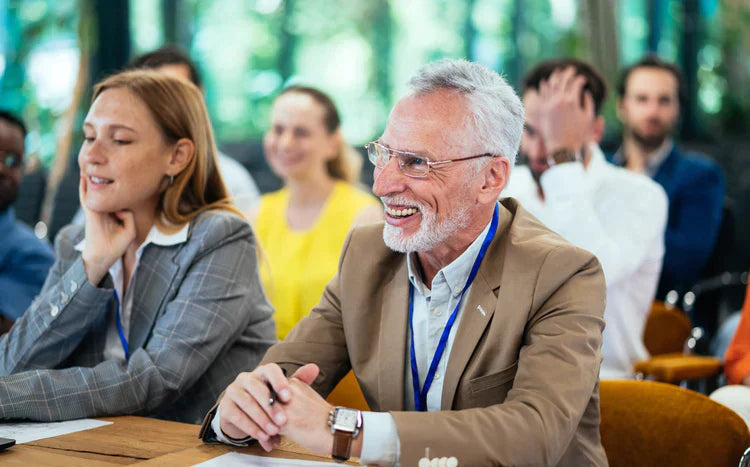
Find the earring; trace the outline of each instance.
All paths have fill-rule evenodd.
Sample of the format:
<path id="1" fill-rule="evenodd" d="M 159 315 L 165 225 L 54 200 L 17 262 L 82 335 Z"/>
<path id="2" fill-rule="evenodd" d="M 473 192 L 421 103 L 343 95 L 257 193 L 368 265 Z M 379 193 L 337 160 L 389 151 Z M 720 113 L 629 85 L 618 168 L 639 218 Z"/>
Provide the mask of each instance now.
<path id="1" fill-rule="evenodd" d="M 169 186 L 171 186 L 173 184 L 174 180 L 174 175 L 170 175 L 169 182 Z"/>

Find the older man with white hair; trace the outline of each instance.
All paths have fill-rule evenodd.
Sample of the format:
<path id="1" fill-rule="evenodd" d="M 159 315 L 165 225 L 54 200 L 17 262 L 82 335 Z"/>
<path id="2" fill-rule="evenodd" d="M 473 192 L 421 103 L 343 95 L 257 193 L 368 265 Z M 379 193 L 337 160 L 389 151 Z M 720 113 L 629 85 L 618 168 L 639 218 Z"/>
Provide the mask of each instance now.
<path id="1" fill-rule="evenodd" d="M 353 229 L 343 249 L 338 272 L 311 313 L 296 326 L 283 342 L 270 349 L 258 369 L 238 376 L 206 418 L 201 434 L 205 440 L 244 444 L 255 438 L 268 451 L 284 436 L 312 450 L 341 461 L 355 455 L 364 464 L 416 466 L 429 447 L 430 457 L 456 457 L 459 465 L 607 465 L 599 434 L 598 377 L 606 286 L 596 257 L 571 245 L 527 213 L 513 198 L 496 202 L 506 184 L 519 145 L 523 124 L 523 109 L 519 98 L 498 74 L 478 64 L 457 60 L 443 60 L 424 66 L 410 82 L 411 91 L 393 107 L 383 136 L 366 147 L 375 169 L 373 191 L 384 203 L 386 222 Z M 365 412 L 330 405 L 323 399 L 351 367 L 372 410 Z"/>

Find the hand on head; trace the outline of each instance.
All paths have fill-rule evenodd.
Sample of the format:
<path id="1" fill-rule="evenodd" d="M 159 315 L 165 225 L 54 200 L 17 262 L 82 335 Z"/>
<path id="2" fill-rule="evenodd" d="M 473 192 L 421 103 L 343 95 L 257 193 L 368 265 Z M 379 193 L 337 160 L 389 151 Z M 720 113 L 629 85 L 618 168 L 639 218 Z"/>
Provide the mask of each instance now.
<path id="1" fill-rule="evenodd" d="M 587 138 L 595 119 L 594 104 L 590 91 L 583 91 L 586 80 L 585 76 L 575 74 L 575 68 L 568 67 L 552 73 L 549 78 L 541 82 L 539 88 L 539 98 L 540 104 L 538 128 L 550 153 L 558 149 L 580 150 L 587 142 Z M 583 104 L 580 103 L 583 92 Z"/>
<path id="2" fill-rule="evenodd" d="M 221 419 L 220 423 L 221 429 L 225 435 L 238 439 L 250 436 L 258 440 L 262 447 L 268 452 L 280 443 L 280 434 L 307 448 L 320 453 L 330 454 L 332 445 L 332 436 L 326 424 L 328 413 L 333 407 L 310 387 L 320 371 L 316 364 L 309 364 L 301 367 L 288 379 L 277 364 L 268 364 L 257 367 L 253 372 L 240 374 L 229 386 L 220 402 Z M 278 402 L 270 403 L 272 395 L 269 385 L 278 396 Z"/>
<path id="3" fill-rule="evenodd" d="M 117 259 L 123 256 L 127 248 L 136 238 L 135 222 L 133 213 L 125 210 L 111 213 L 93 211 L 86 206 L 86 196 L 88 187 L 86 178 L 81 175 L 79 185 L 79 193 L 80 203 L 86 219 L 85 228 L 85 236 L 86 242 L 82 257 L 85 269 L 89 280 L 93 285 L 97 285 Z"/>

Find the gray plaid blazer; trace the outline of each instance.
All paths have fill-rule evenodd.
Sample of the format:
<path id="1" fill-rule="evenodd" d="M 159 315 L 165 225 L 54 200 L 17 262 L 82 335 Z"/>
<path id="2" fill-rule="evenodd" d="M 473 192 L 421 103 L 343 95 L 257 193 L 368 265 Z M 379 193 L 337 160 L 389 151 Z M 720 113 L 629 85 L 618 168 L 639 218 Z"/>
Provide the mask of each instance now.
<path id="1" fill-rule="evenodd" d="M 108 321 L 114 313 L 113 282 L 108 275 L 98 288 L 88 282 L 80 254 L 73 248 L 84 236 L 84 226 L 70 225 L 61 231 L 55 242 L 57 259 L 40 293 L 9 333 L 0 338 L 0 418 L 51 421 L 88 417 L 138 414 L 198 424 L 224 389 L 239 372 L 253 370 L 269 346 L 276 341 L 272 311 L 259 282 L 254 235 L 245 220 L 227 212 L 211 211 L 202 214 L 192 221 L 186 242 L 172 246 L 146 245 L 133 282 L 134 291 L 129 336 L 130 357 L 128 361 L 103 360 L 103 352 Z"/>

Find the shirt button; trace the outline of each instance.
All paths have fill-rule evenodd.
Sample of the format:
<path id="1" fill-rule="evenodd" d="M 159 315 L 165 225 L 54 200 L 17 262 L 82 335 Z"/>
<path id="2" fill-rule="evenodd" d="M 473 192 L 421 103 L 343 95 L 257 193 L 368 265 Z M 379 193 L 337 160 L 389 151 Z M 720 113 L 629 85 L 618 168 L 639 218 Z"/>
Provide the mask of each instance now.
<path id="1" fill-rule="evenodd" d="M 437 308 L 433 310 L 434 315 L 439 316 L 443 315 L 442 314 L 442 308 Z"/>
<path id="2" fill-rule="evenodd" d="M 434 377 L 435 379 L 436 380 L 440 380 L 441 376 L 439 372 L 436 372 Z"/>
<path id="3" fill-rule="evenodd" d="M 50 313 L 52 317 L 56 317 L 58 315 L 59 311 L 59 309 L 57 305 L 53 305 L 51 308 Z"/>
<path id="4" fill-rule="evenodd" d="M 70 292 L 73 293 L 77 290 L 77 284 L 75 281 L 71 281 L 70 286 Z"/>
<path id="5" fill-rule="evenodd" d="M 61 295 L 61 300 L 63 303 L 67 303 L 68 299 L 68 295 L 64 292 L 62 292 Z"/>

